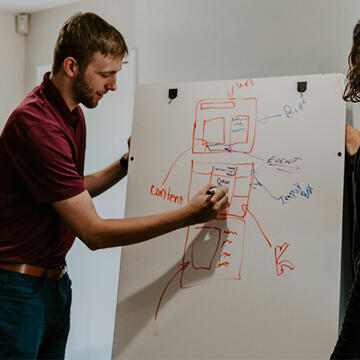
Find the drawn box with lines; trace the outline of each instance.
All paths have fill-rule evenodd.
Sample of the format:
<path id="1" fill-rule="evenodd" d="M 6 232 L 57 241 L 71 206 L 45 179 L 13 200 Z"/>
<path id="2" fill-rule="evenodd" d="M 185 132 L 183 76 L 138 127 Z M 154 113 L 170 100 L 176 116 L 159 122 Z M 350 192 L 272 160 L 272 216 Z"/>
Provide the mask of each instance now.
<path id="1" fill-rule="evenodd" d="M 182 273 L 180 284 L 182 288 L 195 286 L 214 279 L 241 279 L 246 223 L 245 219 L 247 212 L 251 189 L 251 184 L 253 183 L 254 163 L 214 163 L 191 160 L 191 172 L 188 195 L 188 201 L 194 196 L 202 184 L 209 183 L 228 187 L 229 205 L 225 212 L 221 214 L 221 219 L 213 221 L 209 224 L 190 226 L 187 230 L 185 248 L 182 266 Z"/>
<path id="2" fill-rule="evenodd" d="M 196 286 L 214 280 L 240 280 L 244 254 L 244 246 L 246 223 L 243 219 L 227 219 L 227 228 L 222 220 L 214 221 L 209 224 L 192 226 L 188 227 L 187 231 L 185 248 L 182 265 L 183 271 L 181 275 L 180 284 L 181 288 L 186 288 Z M 231 228 L 237 230 L 232 232 Z"/>
<path id="3" fill-rule="evenodd" d="M 192 152 L 195 154 L 214 153 L 244 152 L 247 153 L 252 151 L 254 144 L 256 132 L 257 114 L 257 98 L 241 98 L 237 99 L 233 99 L 213 99 L 201 100 L 196 104 L 195 120 L 193 136 Z"/>
<path id="4" fill-rule="evenodd" d="M 188 196 L 188 202 L 192 198 L 203 185 L 207 183 L 219 186 L 226 186 L 228 190 L 229 205 L 225 213 L 221 214 L 223 219 L 231 217 L 243 219 L 246 215 L 251 191 L 251 185 L 253 184 L 254 164 L 252 163 L 212 163 L 191 160 L 191 172 Z"/>

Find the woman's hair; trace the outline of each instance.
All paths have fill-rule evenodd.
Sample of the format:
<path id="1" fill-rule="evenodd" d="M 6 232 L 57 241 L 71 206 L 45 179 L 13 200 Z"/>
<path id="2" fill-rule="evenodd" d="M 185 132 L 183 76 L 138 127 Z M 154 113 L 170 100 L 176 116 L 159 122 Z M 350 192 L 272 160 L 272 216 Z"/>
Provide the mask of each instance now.
<path id="1" fill-rule="evenodd" d="M 75 58 L 81 70 L 85 70 L 95 52 L 99 52 L 105 56 L 109 54 L 115 56 L 124 57 L 129 53 L 123 37 L 119 31 L 96 14 L 92 13 L 76 13 L 65 22 L 60 31 L 55 45 L 52 71 L 54 75 L 60 70 L 64 59 L 70 56 Z"/>
<path id="2" fill-rule="evenodd" d="M 358 102 L 360 101 L 360 22 L 359 20 L 354 29 L 353 34 L 353 43 L 351 51 L 348 58 L 349 69 L 347 73 L 347 82 L 344 93 L 343 98 L 345 101 Z"/>

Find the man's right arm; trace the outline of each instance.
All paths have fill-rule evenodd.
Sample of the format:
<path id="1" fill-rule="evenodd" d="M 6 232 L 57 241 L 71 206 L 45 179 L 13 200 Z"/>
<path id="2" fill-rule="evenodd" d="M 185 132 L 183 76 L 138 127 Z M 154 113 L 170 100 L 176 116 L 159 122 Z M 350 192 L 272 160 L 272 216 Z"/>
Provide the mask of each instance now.
<path id="1" fill-rule="evenodd" d="M 78 237 L 92 250 L 133 244 L 141 242 L 189 225 L 205 222 L 215 218 L 221 213 L 225 211 L 228 205 L 227 189 L 221 189 L 212 196 L 207 195 L 206 192 L 211 186 L 207 186 L 199 191 L 190 203 L 176 210 L 154 215 L 122 219 L 103 219 L 99 217 L 89 194 L 87 190 L 69 199 L 53 202 L 53 207 L 74 234 Z"/>

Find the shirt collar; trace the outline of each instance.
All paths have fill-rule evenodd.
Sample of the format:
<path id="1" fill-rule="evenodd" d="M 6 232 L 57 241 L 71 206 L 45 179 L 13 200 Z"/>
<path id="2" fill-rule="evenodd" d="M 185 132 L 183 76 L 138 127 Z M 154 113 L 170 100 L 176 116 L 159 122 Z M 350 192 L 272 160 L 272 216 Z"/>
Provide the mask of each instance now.
<path id="1" fill-rule="evenodd" d="M 42 85 L 40 85 L 46 98 L 51 102 L 62 115 L 64 120 L 72 124 L 77 121 L 80 117 L 79 106 L 76 106 L 72 113 L 69 108 L 65 102 L 62 96 L 50 79 L 51 71 L 44 74 Z"/>

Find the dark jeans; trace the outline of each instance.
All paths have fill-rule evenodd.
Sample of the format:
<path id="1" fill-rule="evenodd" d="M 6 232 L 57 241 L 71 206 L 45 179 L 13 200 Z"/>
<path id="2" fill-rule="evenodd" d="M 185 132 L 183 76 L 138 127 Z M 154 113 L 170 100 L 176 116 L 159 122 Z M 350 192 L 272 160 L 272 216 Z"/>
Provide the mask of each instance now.
<path id="1" fill-rule="evenodd" d="M 61 280 L 34 277 L 0 269 L 0 359 L 63 359 L 69 330 L 70 320 L 71 290 L 71 281 L 66 273 Z"/>
<path id="2" fill-rule="evenodd" d="M 351 289 L 346 311 L 341 332 L 334 350 L 331 356 L 331 359 L 360 359 L 360 262 L 358 262 L 356 267 L 355 278 Z"/>

